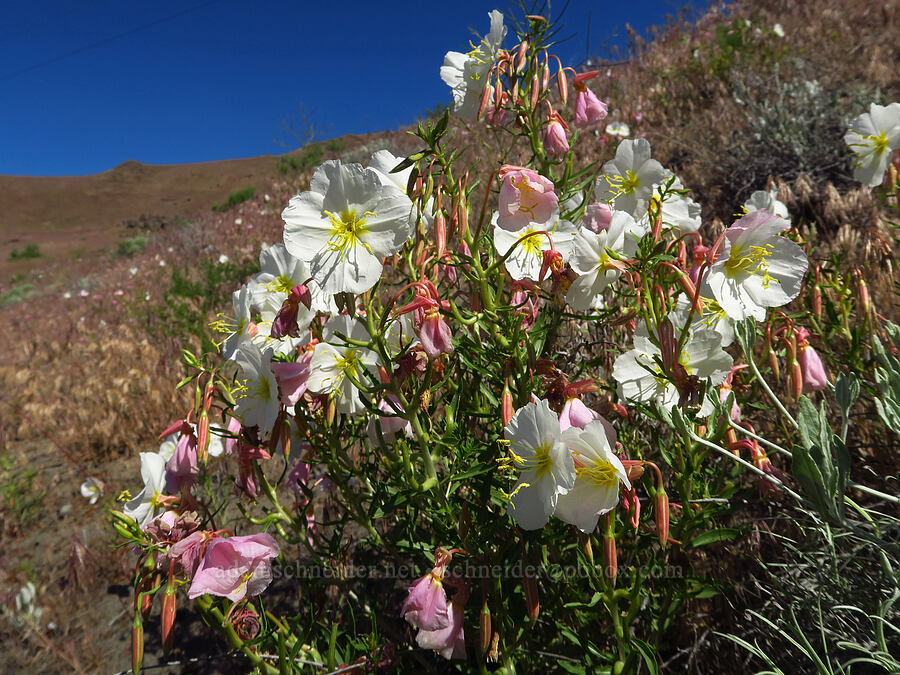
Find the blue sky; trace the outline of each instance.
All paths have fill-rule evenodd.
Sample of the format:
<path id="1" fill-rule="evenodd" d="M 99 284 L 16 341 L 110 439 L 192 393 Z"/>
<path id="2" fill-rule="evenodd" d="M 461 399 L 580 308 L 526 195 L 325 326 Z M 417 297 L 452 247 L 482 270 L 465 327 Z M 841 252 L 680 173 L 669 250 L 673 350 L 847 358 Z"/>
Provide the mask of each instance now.
<path id="1" fill-rule="evenodd" d="M 237 0 L 37 0 L 6 5 L 0 35 L 0 175 L 75 175 L 101 172 L 129 159 L 156 164 L 205 161 L 286 152 L 292 139 L 281 130 L 282 123 L 301 108 L 322 138 L 398 128 L 413 121 L 423 111 L 449 99 L 449 89 L 440 81 L 439 70 L 446 50 L 466 51 L 472 28 L 483 34 L 490 28 L 487 13 L 494 8 L 511 13 L 509 0 L 398 1 L 394 2 Z M 699 8 L 707 3 L 672 0 L 634 0 L 624 3 L 571 0 L 562 20 L 562 35 L 575 35 L 555 52 L 573 66 L 590 53 L 603 55 L 603 43 L 625 45 L 625 22 L 642 31 L 688 3 Z M 552 3 L 555 16 L 565 3 Z"/>

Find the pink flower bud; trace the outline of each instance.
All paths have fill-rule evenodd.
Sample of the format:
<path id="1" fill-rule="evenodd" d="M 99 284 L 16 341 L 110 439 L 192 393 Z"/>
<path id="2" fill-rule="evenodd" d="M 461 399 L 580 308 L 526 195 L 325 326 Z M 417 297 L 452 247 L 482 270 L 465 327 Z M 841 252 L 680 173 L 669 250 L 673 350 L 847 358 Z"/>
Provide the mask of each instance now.
<path id="1" fill-rule="evenodd" d="M 166 464 L 166 491 L 171 494 L 176 493 L 183 489 L 189 489 L 196 481 L 195 477 L 199 472 L 197 448 L 197 439 L 191 432 L 180 437 L 173 455 Z"/>
<path id="2" fill-rule="evenodd" d="M 584 429 L 586 425 L 595 420 L 601 419 L 600 415 L 587 407 L 579 398 L 570 398 L 565 403 L 559 417 L 560 430 L 563 431 L 572 427 Z"/>

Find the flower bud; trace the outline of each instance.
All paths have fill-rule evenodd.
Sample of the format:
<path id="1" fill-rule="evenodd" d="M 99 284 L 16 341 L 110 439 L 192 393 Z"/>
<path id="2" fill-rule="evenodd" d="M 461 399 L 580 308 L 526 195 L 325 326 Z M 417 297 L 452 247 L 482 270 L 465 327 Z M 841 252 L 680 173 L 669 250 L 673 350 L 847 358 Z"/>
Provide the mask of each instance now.
<path id="1" fill-rule="evenodd" d="M 568 99 L 568 85 L 566 75 L 561 65 L 557 73 L 557 86 L 561 101 L 565 105 Z"/>
<path id="2" fill-rule="evenodd" d="M 791 363 L 790 390 L 790 394 L 794 400 L 798 400 L 802 394 L 804 385 L 803 380 L 803 372 L 798 361 L 795 357 Z"/>
<path id="3" fill-rule="evenodd" d="M 542 68 L 541 77 L 541 92 L 546 92 L 549 86 L 550 73 L 550 69 L 548 64 L 546 60 Z"/>
<path id="4" fill-rule="evenodd" d="M 822 315 L 822 290 L 820 284 L 820 267 L 816 264 L 814 271 L 815 282 L 813 288 L 813 299 L 812 297 L 813 312 L 817 319 L 821 321 Z"/>
<path id="5" fill-rule="evenodd" d="M 231 621 L 236 633 L 241 640 L 248 641 L 253 639 L 259 634 L 260 628 L 259 616 L 251 606 L 246 606 L 234 612 Z"/>
<path id="6" fill-rule="evenodd" d="M 162 602 L 161 617 L 162 642 L 164 654 L 167 655 L 171 650 L 174 638 L 174 623 L 177 609 L 175 584 L 174 577 L 174 566 L 170 565 L 168 581 L 164 591 Z"/>
<path id="7" fill-rule="evenodd" d="M 440 258 L 446 250 L 447 232 L 446 222 L 443 211 L 439 210 L 435 215 L 434 224 L 435 234 L 436 256 Z"/>
<path id="8" fill-rule="evenodd" d="M 665 549 L 667 543 L 669 531 L 669 502 L 667 494 L 663 488 L 654 495 L 654 504 L 657 533 L 658 534 L 661 548 Z"/>
<path id="9" fill-rule="evenodd" d="M 197 452 L 199 460 L 204 463 L 207 461 L 208 456 L 209 434 L 210 421 L 207 411 L 203 410 L 200 415 L 197 427 Z"/>
<path id="10" fill-rule="evenodd" d="M 612 581 L 615 581 L 617 574 L 617 555 L 616 544 L 614 536 L 609 533 L 605 533 L 603 537 L 603 546 L 605 567 L 604 570 L 605 576 Z"/>
<path id="11" fill-rule="evenodd" d="M 140 675 L 143 660 L 144 646 L 144 639 L 143 624 L 140 612 L 135 612 L 134 617 L 132 635 L 132 672 L 136 675 Z"/>
<path id="12" fill-rule="evenodd" d="M 778 359 L 776 354 L 774 350 L 769 346 L 768 353 L 768 358 L 770 367 L 776 380 L 780 380 L 780 369 Z"/>
<path id="13" fill-rule="evenodd" d="M 540 609 L 539 595 L 538 591 L 537 582 L 535 576 L 531 574 L 526 574 L 523 578 L 523 583 L 526 600 L 527 611 L 529 617 L 532 622 L 536 621 L 539 615 Z"/>
<path id="14" fill-rule="evenodd" d="M 510 391 L 507 378 L 504 384 L 504 388 L 502 394 L 502 399 L 501 409 L 504 427 L 509 424 L 514 414 L 513 401 L 511 391 Z"/>
<path id="15" fill-rule="evenodd" d="M 518 76 L 523 71 L 527 63 L 527 53 L 529 45 L 528 40 L 523 40 L 519 45 L 516 53 L 515 62 L 515 72 Z"/>
<path id="16" fill-rule="evenodd" d="M 480 619 L 479 644 L 480 648 L 479 653 L 484 657 L 486 657 L 491 644 L 491 613 L 486 599 L 483 603 Z"/>
<path id="17" fill-rule="evenodd" d="M 857 270 L 857 288 L 858 302 L 861 310 L 864 316 L 868 317 L 872 311 L 872 307 L 867 284 L 859 270 Z"/>
<path id="18" fill-rule="evenodd" d="M 823 363 L 819 355 L 813 347 L 807 342 L 798 346 L 798 353 L 797 360 L 801 373 L 802 387 L 803 393 L 825 389 L 828 385 L 828 377 Z"/>
<path id="19" fill-rule="evenodd" d="M 476 117 L 476 119 L 480 119 L 487 109 L 490 102 L 491 96 L 493 89 L 488 83 L 485 83 L 484 89 L 483 89 L 479 107 Z"/>
<path id="20" fill-rule="evenodd" d="M 537 105 L 538 97 L 540 92 L 539 89 L 539 83 L 537 75 L 534 75 L 531 82 L 530 99 L 531 108 L 534 109 Z"/>

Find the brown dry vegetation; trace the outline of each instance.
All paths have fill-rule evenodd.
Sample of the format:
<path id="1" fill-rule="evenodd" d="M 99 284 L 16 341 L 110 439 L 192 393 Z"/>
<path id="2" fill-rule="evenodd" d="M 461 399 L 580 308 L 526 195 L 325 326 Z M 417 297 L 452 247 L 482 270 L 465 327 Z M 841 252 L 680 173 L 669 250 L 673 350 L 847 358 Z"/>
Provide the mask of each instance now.
<path id="1" fill-rule="evenodd" d="M 198 283 L 224 253 L 230 260 L 215 284 L 203 286 L 212 298 L 175 298 L 205 321 L 230 310 L 230 295 L 256 260 L 261 243 L 281 240 L 281 209 L 310 175 L 279 176 L 273 156 L 198 165 L 149 167 L 131 161 L 97 176 L 62 178 L 0 177 L 0 293 L 31 284 L 33 296 L 22 304 L 0 303 L 0 454 L 11 463 L 0 479 L 10 481 L 33 462 L 40 471 L 28 491 L 46 494 L 34 517 L 23 514 L 20 501 L 0 503 L 3 518 L 0 596 L 34 578 L 45 613 L 43 630 L 29 632 L 0 620 L 0 661 L 10 668 L 52 672 L 81 668 L 92 673 L 127 667 L 128 606 L 129 552 L 109 553 L 109 535 L 98 525 L 100 514 L 76 494 L 83 472 L 60 456 L 50 437 L 91 474 L 100 475 L 113 495 L 137 482 L 136 452 L 154 447 L 156 435 L 181 413 L 185 400 L 172 389 L 181 376 L 180 341 L 171 329 L 178 316 L 166 304 L 175 268 Z M 771 186 L 788 205 L 801 233 L 814 244 L 814 259 L 839 276 L 858 266 L 865 271 L 879 312 L 891 318 L 896 312 L 893 267 L 896 243 L 883 207 L 851 181 L 842 143 L 843 125 L 874 101 L 900 100 L 897 34 L 900 2 L 858 3 L 763 0 L 712 10 L 693 26 L 671 25 L 637 46 L 637 58 L 592 81 L 593 89 L 610 103 L 611 114 L 651 140 L 654 156 L 677 173 L 703 208 L 708 234 L 724 226 L 751 191 Z M 684 627 L 684 639 L 671 647 L 674 666 L 700 673 L 741 672 L 744 655 L 736 650 L 705 661 L 711 618 L 722 617 L 723 607 L 699 602 Z M 408 136 L 400 133 L 346 139 L 345 160 L 362 162 L 375 150 L 387 146 L 400 155 L 418 149 Z M 143 214 L 159 216 L 166 226 L 151 233 L 149 247 L 131 258 L 110 253 L 120 240 L 135 233 L 121 224 Z M 479 171 L 485 178 L 496 166 L 502 148 L 479 128 L 455 125 L 456 139 L 481 155 Z M 214 215 L 209 207 L 249 184 L 257 187 L 256 197 L 227 213 Z M 740 47 L 729 53 L 715 46 L 718 24 L 743 32 Z M 742 557 L 760 549 L 758 540 L 732 552 L 730 579 L 748 573 Z M 7 263 L 11 248 L 39 242 L 44 258 Z M 613 152 L 599 135 L 596 143 L 581 143 L 592 159 L 608 159 Z M 880 467 L 896 471 L 896 448 L 889 446 L 878 459 Z M 780 127 L 779 144 L 760 132 L 759 118 Z M 194 653 L 217 653 L 213 642 L 194 648 Z M 784 27 L 785 39 L 770 32 L 776 21 Z M 49 616 L 57 625 L 55 634 L 45 629 Z M 24 634 L 25 647 L 12 648 Z"/>

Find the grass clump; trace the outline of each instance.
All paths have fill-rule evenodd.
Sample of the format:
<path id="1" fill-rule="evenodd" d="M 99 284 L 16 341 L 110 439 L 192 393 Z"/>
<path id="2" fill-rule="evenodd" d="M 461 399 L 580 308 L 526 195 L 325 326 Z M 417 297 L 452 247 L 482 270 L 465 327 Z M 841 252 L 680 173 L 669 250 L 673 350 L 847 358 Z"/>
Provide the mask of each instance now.
<path id="1" fill-rule="evenodd" d="M 232 208 L 253 198 L 256 192 L 256 186 L 248 186 L 232 193 L 224 203 L 213 205 L 212 210 L 216 212 L 224 212 Z"/>
<path id="2" fill-rule="evenodd" d="M 119 242 L 116 252 L 117 255 L 123 257 L 131 257 L 143 251 L 148 246 L 148 237 L 139 235 Z"/>
<path id="3" fill-rule="evenodd" d="M 21 252 L 16 247 L 9 253 L 8 261 L 14 261 L 24 259 L 33 259 L 42 257 L 39 245 L 36 243 L 29 243 Z"/>

